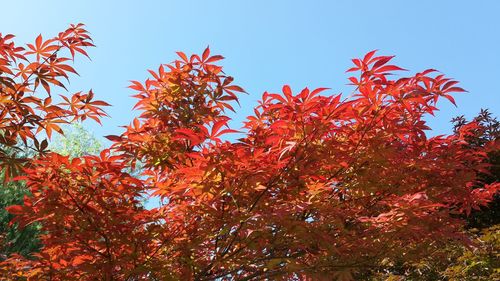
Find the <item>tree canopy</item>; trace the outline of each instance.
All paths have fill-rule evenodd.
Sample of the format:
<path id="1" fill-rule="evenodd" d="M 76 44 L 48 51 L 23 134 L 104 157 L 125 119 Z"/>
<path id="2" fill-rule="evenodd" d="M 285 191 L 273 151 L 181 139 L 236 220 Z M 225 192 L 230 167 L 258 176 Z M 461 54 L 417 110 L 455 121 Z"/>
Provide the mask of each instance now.
<path id="1" fill-rule="evenodd" d="M 424 117 L 438 110 L 438 102 L 443 99 L 455 103 L 453 93 L 464 92 L 455 81 L 432 69 L 397 78 L 391 74 L 403 74 L 403 69 L 390 63 L 393 57 L 380 55 L 373 51 L 354 61 L 349 80 L 353 88 L 352 95 L 331 94 L 327 88 L 293 90 L 286 84 L 280 93 L 266 92 L 240 130 L 228 127 L 228 111 L 233 111 L 242 90 L 219 64 L 223 57 L 211 54 L 209 47 L 199 55 L 188 55 L 178 51 L 178 59 L 149 72 L 152 76 L 143 82 L 133 81 L 130 88 L 136 91 L 138 117 L 132 121 L 123 134 L 107 138 L 114 143 L 96 155 L 84 155 L 74 158 L 45 150 L 48 141 L 39 141 L 40 131 L 50 138 L 52 131 L 63 132 L 58 124 L 90 118 L 99 121 L 107 102 L 93 100 L 93 92 L 62 95 L 62 103 L 52 103 L 51 86 L 64 86 L 60 80 L 75 70 L 65 62 L 93 44 L 80 23 L 46 41 L 40 36 L 25 50 L 14 45 L 12 35 L 0 36 L 1 144 L 14 148 L 18 142 L 32 143 L 37 155 L 21 160 L 5 152 L 0 165 L 6 173 L 16 177 L 10 180 L 25 182 L 31 196 L 24 196 L 23 203 L 6 207 L 21 228 L 40 223 L 43 232 L 39 237 L 42 246 L 31 260 L 15 253 L 0 264 L 6 280 L 179 280 L 351 280 L 388 260 L 406 262 L 419 261 L 447 245 L 474 245 L 464 229 L 467 215 L 489 203 L 500 186 L 497 181 L 485 183 L 483 175 L 488 172 L 488 152 L 498 150 L 498 142 L 491 140 L 481 145 L 472 145 L 470 136 L 481 126 L 477 121 L 461 123 L 455 134 L 429 137 Z M 150 196 L 162 199 L 160 206 L 147 210 L 141 202 Z M 128 173 L 138 164 L 142 164 L 140 176 Z M 239 132 L 241 138 L 228 141 L 228 134 Z M 59 57 L 62 50 L 68 50 L 70 57 Z M 48 96 L 40 99 L 41 86 Z"/>

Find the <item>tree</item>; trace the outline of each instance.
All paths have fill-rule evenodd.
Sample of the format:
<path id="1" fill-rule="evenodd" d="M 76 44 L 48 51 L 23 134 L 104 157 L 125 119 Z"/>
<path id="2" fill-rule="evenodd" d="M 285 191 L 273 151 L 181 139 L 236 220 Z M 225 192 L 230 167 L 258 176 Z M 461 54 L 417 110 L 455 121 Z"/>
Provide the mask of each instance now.
<path id="1" fill-rule="evenodd" d="M 500 134 L 500 122 L 487 110 L 482 110 L 473 120 L 474 123 L 478 124 L 477 128 L 470 133 L 467 137 L 467 140 L 470 146 L 484 147 L 487 149 L 487 158 L 486 160 L 489 166 L 486 172 L 480 175 L 481 180 L 481 184 L 489 184 L 500 181 L 500 149 L 498 149 L 498 145 Z M 468 228 L 478 228 L 480 229 L 495 225 L 500 224 L 500 193 L 497 193 L 488 207 L 481 210 L 475 210 L 468 219 Z M 462 115 L 453 119 L 455 133 L 459 132 L 461 127 L 466 125 L 468 122 Z M 485 147 L 486 146 L 493 146 L 491 147 Z"/>
<path id="2" fill-rule="evenodd" d="M 349 79 L 355 87 L 354 96 L 324 95 L 325 88 L 295 92 L 285 85 L 281 93 L 264 93 L 259 104 L 245 123 L 240 140 L 223 140 L 225 134 L 237 132 L 228 127 L 226 111 L 232 111 L 238 93 L 245 92 L 216 64 L 223 56 L 211 55 L 208 47 L 202 54 L 189 56 L 178 51 L 179 59 L 170 64 L 162 65 L 143 83 L 133 81 L 130 87 L 138 92 L 136 108 L 142 112 L 120 136 L 107 136 L 114 144 L 96 156 L 91 155 L 74 158 L 51 153 L 31 160 L 22 178 L 33 196 L 25 198 L 23 205 L 14 205 L 6 208 L 22 226 L 39 221 L 45 233 L 41 238 L 43 248 L 33 261 L 14 255 L 2 263 L 4 272 L 12 277 L 33 280 L 255 280 L 266 279 L 299 280 L 349 280 L 388 259 L 399 257 L 405 262 L 417 260 L 450 243 L 468 243 L 462 215 L 487 204 L 499 187 L 498 182 L 479 186 L 480 174 L 487 169 L 485 148 L 467 144 L 467 137 L 478 125 L 473 123 L 461 127 L 458 134 L 428 138 L 424 131 L 429 129 L 422 117 L 437 110 L 437 101 L 444 97 L 454 103 L 452 93 L 464 91 L 455 82 L 431 69 L 392 81 L 390 74 L 403 69 L 389 63 L 392 57 L 368 53 L 361 59 L 353 59 L 354 67 L 347 71 L 359 73 Z M 147 211 L 140 201 L 150 193 L 161 198 L 163 205 Z M 138 178 L 125 171 L 142 162 L 142 174 Z"/>
<path id="3" fill-rule="evenodd" d="M 102 147 L 101 142 L 90 132 L 80 123 L 76 123 L 64 130 L 65 134 L 60 136 L 53 142 L 49 145 L 49 149 L 62 155 L 66 155 L 72 158 L 80 157 L 86 155 L 95 155 L 99 153 Z"/>

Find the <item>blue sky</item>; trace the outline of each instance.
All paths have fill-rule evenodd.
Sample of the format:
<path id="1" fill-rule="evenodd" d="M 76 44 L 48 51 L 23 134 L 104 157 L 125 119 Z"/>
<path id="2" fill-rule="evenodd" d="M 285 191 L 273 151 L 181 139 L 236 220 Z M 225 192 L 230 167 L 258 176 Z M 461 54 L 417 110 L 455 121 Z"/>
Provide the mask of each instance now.
<path id="1" fill-rule="evenodd" d="M 80 76 L 71 80 L 70 91 L 93 89 L 98 97 L 114 105 L 107 110 L 111 117 L 104 120 L 102 128 L 91 121 L 84 124 L 99 137 L 110 134 L 119 134 L 122 130 L 119 126 L 128 124 L 137 113 L 130 112 L 135 101 L 130 96 L 133 92 L 126 88 L 129 80 L 144 80 L 147 76 L 146 69 L 156 69 L 160 63 L 168 63 L 175 59 L 175 51 L 200 53 L 209 44 L 213 53 L 223 54 L 227 58 L 223 63 L 226 73 L 235 77 L 235 82 L 251 94 L 241 97 L 241 107 L 232 121 L 237 128 L 256 104 L 264 91 L 279 91 L 283 84 L 290 84 L 295 91 L 302 88 L 331 87 L 333 93 L 350 92 L 345 71 L 351 64 L 350 59 L 361 56 L 372 49 L 379 49 L 381 54 L 396 55 L 395 63 L 413 72 L 432 67 L 458 80 L 469 93 L 456 96 L 458 109 L 443 101 L 436 118 L 428 118 L 433 134 L 447 133 L 452 128 L 448 120 L 457 115 L 473 116 L 482 108 L 489 108 L 497 117 L 500 112 L 498 83 L 500 79 L 500 1 L 269 1 L 90 1 L 17 1 L 4 1 L 1 5 L 0 32 L 16 34 L 18 43 L 30 42 L 40 33 L 49 36 L 55 35 L 72 23 L 84 22 L 98 47 L 89 51 L 92 61 L 81 58 L 75 63 Z"/>

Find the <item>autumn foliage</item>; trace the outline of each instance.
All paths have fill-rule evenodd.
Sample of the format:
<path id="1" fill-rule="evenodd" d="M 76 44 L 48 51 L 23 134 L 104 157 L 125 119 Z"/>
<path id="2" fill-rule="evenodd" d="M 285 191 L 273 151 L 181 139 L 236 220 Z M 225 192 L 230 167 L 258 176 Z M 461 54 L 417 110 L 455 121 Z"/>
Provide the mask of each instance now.
<path id="1" fill-rule="evenodd" d="M 6 178 L 15 175 L 25 163 L 26 159 L 21 159 L 5 151 L 5 147 L 18 148 L 19 140 L 27 146 L 30 141 L 37 152 L 43 153 L 48 145 L 47 141 L 39 141 L 40 132 L 50 138 L 53 131 L 62 133 L 60 125 L 74 121 L 89 118 L 99 121 L 100 117 L 105 116 L 104 111 L 99 107 L 109 105 L 102 101 L 94 101 L 92 91 L 76 93 L 70 96 L 61 95 L 61 101 L 55 102 L 51 94 L 51 88 L 55 86 L 65 88 L 64 84 L 71 73 L 78 74 L 69 63 L 78 53 L 87 56 L 85 48 L 93 45 L 90 37 L 82 24 L 72 26 L 55 37 L 45 40 L 40 34 L 32 45 L 27 43 L 27 47 L 16 46 L 12 40 L 15 35 L 8 34 L 4 36 L 0 33 L 0 164 L 4 171 Z"/>
<path id="2" fill-rule="evenodd" d="M 295 90 L 285 85 L 280 93 L 264 93 L 254 112 L 237 131 L 228 127 L 228 111 L 234 111 L 237 95 L 244 92 L 217 64 L 224 57 L 211 54 L 208 48 L 200 55 L 178 54 L 179 58 L 170 64 L 163 64 L 144 82 L 133 81 L 130 87 L 136 91 L 138 118 L 133 120 L 122 135 L 107 137 L 114 143 L 97 156 L 85 156 L 73 159 L 50 152 L 23 161 L 23 174 L 14 179 L 26 182 L 32 195 L 24 198 L 24 204 L 7 207 L 15 216 L 14 222 L 22 226 L 37 222 L 43 225 L 42 250 L 31 260 L 16 254 L 1 263 L 4 280 L 160 280 L 259 280 L 265 278 L 284 280 L 350 280 L 366 269 L 380 265 L 384 259 L 417 260 L 450 243 L 470 243 L 463 231 L 464 215 L 487 204 L 499 187 L 498 183 L 481 185 L 478 175 L 487 170 L 486 153 L 499 147 L 494 143 L 479 147 L 467 145 L 467 137 L 478 125 L 473 122 L 463 125 L 456 135 L 428 137 L 423 117 L 436 111 L 438 102 L 443 98 L 454 102 L 452 94 L 463 91 L 456 82 L 431 69 L 407 77 L 395 78 L 391 74 L 405 72 L 390 62 L 393 57 L 377 55 L 375 51 L 353 60 L 352 95 L 330 94 L 327 88 Z M 82 25 L 75 25 L 52 40 L 43 41 L 41 35 L 27 50 L 14 46 L 11 35 L 0 37 L 1 145 L 15 146 L 18 141 L 34 143 L 44 153 L 36 133 L 43 130 L 49 138 L 52 131 L 60 131 L 58 124 L 77 119 L 91 118 L 96 120 L 105 115 L 101 108 L 106 102 L 93 101 L 92 93 L 78 93 L 54 105 L 50 96 L 52 85 L 59 86 L 73 69 L 66 63 L 71 58 L 59 57 L 61 50 L 86 54 L 83 48 L 93 45 Z M 142 199 L 159 196 L 163 204 L 150 210 L 144 208 Z M 14 158 L 3 156 L 2 169 L 12 169 Z M 141 175 L 137 177 L 128 172 L 141 164 Z M 39 98 L 39 85 L 46 90 L 48 97 Z M 239 132 L 240 139 L 230 141 L 230 133 Z"/>

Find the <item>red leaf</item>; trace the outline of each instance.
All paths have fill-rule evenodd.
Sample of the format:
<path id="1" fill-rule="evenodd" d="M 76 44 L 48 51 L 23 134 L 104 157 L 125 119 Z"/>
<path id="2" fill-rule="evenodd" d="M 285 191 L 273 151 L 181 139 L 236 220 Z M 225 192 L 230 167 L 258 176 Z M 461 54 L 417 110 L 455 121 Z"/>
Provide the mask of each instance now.
<path id="1" fill-rule="evenodd" d="M 218 61 L 224 59 L 224 57 L 220 55 L 213 55 L 215 56 L 211 56 L 207 61 L 206 59 L 206 63 L 210 63 Z"/>
<path id="2" fill-rule="evenodd" d="M 4 208 L 8 211 L 8 212 L 14 215 L 18 215 L 23 213 L 23 211 L 24 207 L 21 205 L 11 205 Z"/>
<path id="3" fill-rule="evenodd" d="M 373 71 L 377 72 L 375 73 L 380 73 L 394 71 L 405 71 L 407 70 L 394 65 L 385 65 L 387 66 L 383 66 Z"/>
<path id="4" fill-rule="evenodd" d="M 370 60 L 373 56 L 378 50 L 373 50 L 369 52 L 364 56 L 363 61 L 365 64 L 369 64 L 370 62 Z"/>
<path id="5" fill-rule="evenodd" d="M 208 46 L 207 47 L 204 51 L 202 55 L 202 61 L 204 62 L 208 59 L 210 52 L 210 50 Z"/>
<path id="6" fill-rule="evenodd" d="M 103 136 L 106 138 L 111 141 L 116 142 L 120 142 L 122 139 L 122 137 L 114 135 L 106 135 L 108 136 Z"/>
<path id="7" fill-rule="evenodd" d="M 282 89 L 282 91 L 287 98 L 288 100 L 291 96 L 292 98 L 293 93 L 292 95 L 292 91 L 289 85 L 284 85 Z"/>
<path id="8" fill-rule="evenodd" d="M 310 97 L 313 97 L 326 90 L 328 90 L 331 88 L 317 88 L 311 92 Z"/>
<path id="9" fill-rule="evenodd" d="M 179 57 L 185 62 L 188 63 L 189 61 L 186 55 L 184 54 L 186 53 L 180 52 L 176 52 Z"/>

